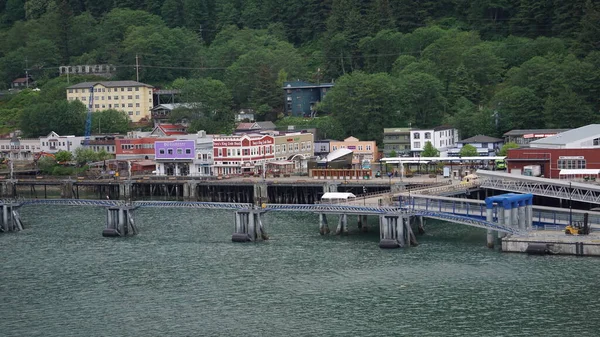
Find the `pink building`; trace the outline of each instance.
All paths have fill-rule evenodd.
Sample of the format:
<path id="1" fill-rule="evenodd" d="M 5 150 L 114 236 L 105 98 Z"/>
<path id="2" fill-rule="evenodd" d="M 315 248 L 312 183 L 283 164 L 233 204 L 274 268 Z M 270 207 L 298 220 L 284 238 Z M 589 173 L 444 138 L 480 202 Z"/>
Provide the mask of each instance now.
<path id="1" fill-rule="evenodd" d="M 213 173 L 219 176 L 226 175 L 257 174 L 262 172 L 264 163 L 275 159 L 274 148 L 274 140 L 273 136 L 265 135 L 234 135 L 230 136 L 215 136 L 213 139 L 213 152 L 214 164 Z"/>

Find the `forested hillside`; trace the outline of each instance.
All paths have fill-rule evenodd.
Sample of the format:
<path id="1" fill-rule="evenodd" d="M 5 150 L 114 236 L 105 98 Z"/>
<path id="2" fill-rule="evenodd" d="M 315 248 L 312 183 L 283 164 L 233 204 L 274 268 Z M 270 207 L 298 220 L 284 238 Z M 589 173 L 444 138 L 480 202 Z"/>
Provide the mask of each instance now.
<path id="1" fill-rule="evenodd" d="M 160 87 L 182 89 L 182 101 L 203 102 L 200 108 L 176 112 L 173 117 L 192 120 L 192 129 L 205 129 L 210 132 L 225 132 L 231 129 L 233 110 L 240 108 L 254 108 L 259 114 L 259 119 L 281 119 L 283 103 L 282 83 L 286 80 L 299 79 L 316 82 L 335 80 L 335 85 L 319 108 L 321 118 L 307 123 L 321 125 L 332 139 L 349 135 L 380 141 L 383 127 L 412 125 L 425 128 L 447 122 L 458 127 L 463 138 L 479 133 L 498 135 L 512 128 L 569 128 L 599 121 L 600 98 L 600 2 L 596 0 L 309 0 L 30 0 L 0 0 L 0 71 L 3 88 L 8 88 L 13 79 L 24 76 L 26 68 L 43 90 L 6 96 L 0 104 L 0 125 L 4 130 L 21 126 L 28 135 L 47 131 L 48 122 L 31 129 L 31 121 L 43 115 L 40 111 L 63 111 L 63 118 L 77 120 L 86 108 L 61 101 L 60 91 L 68 84 L 65 78 L 57 78 L 59 65 L 94 64 L 114 64 L 118 70 L 114 79 L 135 79 L 136 55 L 140 65 L 140 81 Z"/>

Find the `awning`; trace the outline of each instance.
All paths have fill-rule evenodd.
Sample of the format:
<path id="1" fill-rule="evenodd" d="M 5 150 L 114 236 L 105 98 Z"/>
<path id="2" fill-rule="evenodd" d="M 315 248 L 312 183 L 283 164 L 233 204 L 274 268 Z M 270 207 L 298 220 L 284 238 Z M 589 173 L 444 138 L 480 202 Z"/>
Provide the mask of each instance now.
<path id="1" fill-rule="evenodd" d="M 558 175 L 596 175 L 600 174 L 600 169 L 561 169 L 561 170 Z"/>
<path id="2" fill-rule="evenodd" d="M 276 165 L 281 166 L 290 165 L 294 165 L 294 162 L 285 160 L 281 160 L 283 161 L 274 161 L 268 162 L 265 164 L 270 165 Z"/>
<path id="3" fill-rule="evenodd" d="M 356 198 L 356 197 L 353 193 L 337 192 L 327 192 L 322 196 L 322 200 L 326 200 L 337 199 L 347 200 L 349 198 Z"/>

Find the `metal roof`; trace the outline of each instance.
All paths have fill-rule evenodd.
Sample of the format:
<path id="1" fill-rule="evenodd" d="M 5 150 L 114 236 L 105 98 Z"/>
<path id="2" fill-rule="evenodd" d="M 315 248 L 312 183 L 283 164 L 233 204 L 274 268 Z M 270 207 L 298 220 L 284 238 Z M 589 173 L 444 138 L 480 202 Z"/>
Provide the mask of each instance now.
<path id="1" fill-rule="evenodd" d="M 561 169 L 559 173 L 559 175 L 596 175 L 600 174 L 600 169 Z"/>
<path id="2" fill-rule="evenodd" d="M 84 82 L 76 84 L 67 88 L 68 89 L 84 88 L 88 88 L 99 84 L 105 87 L 137 87 L 141 86 L 148 87 L 152 88 L 152 86 L 150 85 L 135 81 L 99 81 L 95 82 Z"/>
<path id="3" fill-rule="evenodd" d="M 353 153 L 353 151 L 346 148 L 341 148 L 339 149 L 329 153 L 326 158 L 325 161 L 327 162 L 331 162 L 344 156 L 349 154 Z"/>
<path id="4" fill-rule="evenodd" d="M 458 141 L 457 143 L 492 143 L 503 142 L 503 139 L 488 136 L 484 135 L 477 135 L 472 137 Z"/>
<path id="5" fill-rule="evenodd" d="M 338 192 L 326 192 L 322 197 L 322 199 L 330 200 L 331 199 L 342 199 L 346 200 L 349 198 L 353 198 L 357 197 L 352 193 Z"/>
<path id="6" fill-rule="evenodd" d="M 522 136 L 528 134 L 555 134 L 559 133 L 570 130 L 568 129 L 515 129 L 517 130 L 512 130 L 507 132 L 502 135 L 505 136 Z"/>
<path id="7" fill-rule="evenodd" d="M 592 137 L 596 136 L 600 138 L 600 124 L 591 124 L 578 128 L 569 130 L 550 137 L 545 138 L 537 140 L 531 142 L 530 145 L 534 145 L 538 146 L 543 145 L 565 145 Z"/>

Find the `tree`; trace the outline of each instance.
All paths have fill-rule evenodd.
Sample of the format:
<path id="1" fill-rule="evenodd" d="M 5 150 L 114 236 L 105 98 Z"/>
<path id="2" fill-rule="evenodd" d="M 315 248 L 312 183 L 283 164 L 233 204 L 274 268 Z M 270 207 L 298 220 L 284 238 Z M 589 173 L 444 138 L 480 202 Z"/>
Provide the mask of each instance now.
<path id="1" fill-rule="evenodd" d="M 421 157 L 439 157 L 440 155 L 440 151 L 434 147 L 430 141 L 427 141 L 424 146 L 421 155 Z"/>
<path id="2" fill-rule="evenodd" d="M 63 150 L 59 150 L 55 155 L 55 158 L 57 162 L 61 163 L 68 162 L 72 160 L 73 160 L 73 155 L 71 152 Z"/>
<path id="3" fill-rule="evenodd" d="M 507 150 L 514 149 L 521 147 L 517 144 L 513 142 L 508 142 L 502 146 L 499 152 L 499 156 L 507 156 L 508 152 L 509 151 Z"/>
<path id="4" fill-rule="evenodd" d="M 21 130 L 26 137 L 37 137 L 49 134 L 52 130 L 59 134 L 74 135 L 83 135 L 84 131 L 86 114 L 86 107 L 79 101 L 70 101 L 63 100 L 50 103 L 41 103 L 28 106 L 24 109 L 20 123 Z"/>
<path id="5" fill-rule="evenodd" d="M 492 100 L 492 104 L 499 115 L 499 129 L 503 132 L 513 129 L 525 129 L 544 128 L 544 119 L 540 117 L 542 110 L 542 101 L 536 96 L 534 91 L 530 89 L 517 86 L 511 86 L 497 93 Z"/>
<path id="6" fill-rule="evenodd" d="M 465 143 L 459 152 L 459 156 L 464 157 L 477 157 L 478 155 L 477 148 L 474 146 L 470 144 L 466 144 Z"/>
<path id="7" fill-rule="evenodd" d="M 443 85 L 438 79 L 431 75 L 423 73 L 413 73 L 402 77 L 399 82 L 398 88 L 398 92 L 400 104 L 397 105 L 403 115 L 411 122 L 422 127 L 431 127 L 439 125 L 442 122 L 446 108 L 446 100 L 442 93 L 443 91 Z"/>
<path id="8" fill-rule="evenodd" d="M 103 110 L 92 113 L 92 122 L 91 127 L 92 133 L 97 132 L 100 134 L 103 133 L 115 133 L 124 134 L 129 131 L 129 124 L 130 120 L 126 112 L 113 109 L 109 109 L 107 110 Z"/>
<path id="9" fill-rule="evenodd" d="M 78 166 L 83 166 L 89 162 L 93 162 L 97 160 L 97 155 L 93 150 L 89 148 L 80 147 L 75 150 L 75 161 L 77 162 Z"/>
<path id="10" fill-rule="evenodd" d="M 392 157 L 397 157 L 398 155 L 396 151 L 394 150 L 393 150 L 389 153 L 389 157 L 394 158 Z"/>
<path id="11" fill-rule="evenodd" d="M 546 126 L 550 128 L 577 128 L 594 122 L 596 118 L 591 106 L 577 94 L 568 88 L 567 88 L 556 95 L 548 96 L 544 105 L 544 111 L 546 123 Z"/>

